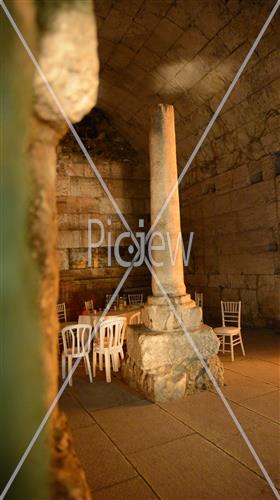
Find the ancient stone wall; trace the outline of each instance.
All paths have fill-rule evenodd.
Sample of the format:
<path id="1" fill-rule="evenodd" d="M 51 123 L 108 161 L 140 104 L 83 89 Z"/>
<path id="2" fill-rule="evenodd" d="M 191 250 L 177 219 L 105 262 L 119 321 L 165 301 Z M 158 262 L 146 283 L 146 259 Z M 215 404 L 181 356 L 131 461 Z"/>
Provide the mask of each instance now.
<path id="1" fill-rule="evenodd" d="M 184 231 L 194 231 L 194 243 L 190 268 L 185 275 L 189 289 L 203 292 L 206 319 L 219 318 L 219 300 L 242 300 L 242 322 L 251 325 L 276 325 L 280 320 L 280 270 L 279 247 L 280 193 L 280 176 L 279 65 L 275 64 L 279 53 L 275 31 L 271 28 L 255 54 L 253 63 L 249 65 L 224 109 L 186 178 L 181 194 L 182 223 Z M 222 95 L 221 91 L 213 97 L 210 86 L 203 98 L 205 103 L 201 105 L 201 113 L 215 110 Z M 197 127 L 197 134 L 187 149 L 191 150 L 202 131 L 202 127 Z M 234 41 L 232 36 L 228 41 L 232 45 Z"/>
<path id="2" fill-rule="evenodd" d="M 200 290 L 205 293 L 205 315 L 219 316 L 219 302 L 221 298 L 241 298 L 243 305 L 243 320 L 249 324 L 268 324 L 279 317 L 279 236 L 277 231 L 279 215 L 279 157 L 275 156 L 280 149 L 279 138 L 279 77 L 280 14 L 278 10 L 223 111 L 198 156 L 193 169 L 187 175 L 187 182 L 181 196 L 183 227 L 185 231 L 194 230 L 194 266 L 186 276 L 191 291 Z M 215 0 L 185 0 L 153 2 L 137 0 L 129 3 L 129 8 L 123 8 L 127 2 L 121 0 L 115 3 L 96 1 L 96 9 L 101 67 L 100 76 L 99 105 L 113 114 L 118 126 L 144 156 L 148 151 L 148 108 L 151 103 L 173 103 L 175 111 L 178 167 L 183 167 L 275 4 L 275 0 L 244 0 L 237 1 Z"/>
<path id="3" fill-rule="evenodd" d="M 115 211 L 110 201 L 72 135 L 68 133 L 58 147 L 57 180 L 57 199 L 59 234 L 58 250 L 60 261 L 60 300 L 67 303 L 68 317 L 75 319 L 84 307 L 84 301 L 93 298 L 96 307 L 104 307 L 105 293 L 111 293 L 118 284 L 126 269 L 118 265 L 114 257 L 113 245 L 118 235 L 126 230 Z M 99 171 L 132 229 L 137 231 L 139 218 L 144 218 L 146 227 L 149 210 L 149 181 L 146 167 L 139 160 L 134 150 L 116 131 L 108 118 L 100 110 L 95 109 L 76 127 Z M 105 229 L 105 236 L 101 246 L 92 252 L 92 267 L 88 262 L 88 218 L 94 218 L 101 221 Z M 132 270 L 124 288 L 150 286 L 150 277 L 144 266 Z M 121 257 L 129 262 L 132 258 L 127 251 L 131 242 L 129 238 L 121 242 Z M 92 241 L 98 241 L 100 237 L 100 228 L 96 225 L 92 225 Z M 108 262 L 108 248 L 112 255 L 112 266 Z M 108 243 L 107 230 L 111 233 L 112 241 Z"/>

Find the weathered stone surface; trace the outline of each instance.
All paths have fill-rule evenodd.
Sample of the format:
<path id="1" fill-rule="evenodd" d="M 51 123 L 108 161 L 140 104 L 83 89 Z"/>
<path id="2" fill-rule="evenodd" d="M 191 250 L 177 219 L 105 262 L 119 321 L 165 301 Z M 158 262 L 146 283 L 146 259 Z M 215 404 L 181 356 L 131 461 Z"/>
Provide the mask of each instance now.
<path id="1" fill-rule="evenodd" d="M 152 297 L 148 297 L 148 301 L 143 310 L 142 317 L 144 323 L 146 327 L 154 331 L 172 331 L 180 328 L 180 325 L 169 305 L 164 298 Z M 190 295 L 180 297 L 171 299 L 176 311 L 180 318 L 189 330 L 194 330 L 199 327 L 202 317 L 201 309 L 197 307 L 194 301 L 190 300 Z"/>
<path id="2" fill-rule="evenodd" d="M 75 4 L 65 3 L 53 11 L 51 22 L 51 30 L 46 32 L 41 40 L 40 65 L 45 76 L 60 102 L 63 109 L 72 122 L 78 122 L 85 114 L 91 110 L 97 98 L 99 61 L 97 55 L 97 34 L 91 6 L 89 2 L 79 2 L 79 9 Z M 35 90 L 35 113 L 44 120 L 55 125 L 61 125 L 65 123 L 61 112 L 38 73 L 36 73 L 34 86 Z"/>
<path id="3" fill-rule="evenodd" d="M 31 165 L 30 169 L 32 178 L 32 194 L 29 199 L 28 236 L 32 256 L 36 270 L 39 291 L 35 307 L 39 308 L 40 327 L 36 332 L 35 344 L 42 349 L 39 358 L 44 374 L 44 403 L 47 409 L 53 402 L 58 391 L 58 378 L 57 333 L 59 329 L 56 306 L 58 299 L 59 273 L 57 253 L 56 186 L 56 145 L 66 129 L 65 118 L 55 102 L 39 73 L 35 72 L 33 103 L 32 127 L 27 141 L 26 154 Z M 40 48 L 38 56 L 39 64 L 68 117 L 73 122 L 82 118 L 96 103 L 99 65 L 97 50 L 96 26 L 91 3 L 87 1 L 79 1 L 72 3 L 45 3 L 38 8 L 37 15 L 41 23 L 38 42 Z M 79 498 L 90 499 L 90 494 L 84 474 L 70 444 L 65 424 L 55 408 L 48 424 L 53 439 L 46 434 L 43 446 L 52 446 L 52 462 L 51 466 L 53 493 L 54 497 L 70 498 L 74 492 Z M 68 194 L 69 180 L 60 178 L 58 182 L 61 197 Z M 67 252 L 61 252 L 63 266 L 67 268 Z M 75 476 L 72 472 L 74 467 L 78 472 Z M 30 21 L 36 17 L 31 16 Z"/>
<path id="4" fill-rule="evenodd" d="M 131 386 L 143 392 L 147 398 L 156 401 L 165 401 L 182 397 L 186 393 L 190 394 L 196 390 L 209 388 L 211 383 L 187 338 L 182 330 L 170 332 L 153 332 L 143 326 L 130 326 L 127 333 L 127 341 L 128 357 L 122 365 L 122 376 Z M 223 367 L 216 354 L 219 346 L 219 341 L 211 328 L 205 325 L 196 332 L 188 332 L 192 340 L 200 353 L 209 366 L 218 383 L 223 385 Z"/>
<path id="5" fill-rule="evenodd" d="M 170 249 L 167 245 L 154 248 L 152 263 L 152 286 L 153 296 L 149 296 L 142 312 L 143 325 L 128 328 L 127 337 L 127 356 L 122 366 L 122 373 L 125 380 L 134 387 L 140 390 L 152 401 L 164 401 L 180 397 L 199 388 L 209 388 L 209 383 L 205 379 L 202 367 L 198 362 L 199 355 L 207 362 L 211 359 L 220 383 L 223 379 L 222 367 L 217 357 L 220 342 L 211 328 L 202 324 L 202 311 L 185 291 L 184 278 L 184 269 L 182 263 L 182 247 L 179 245 L 177 260 L 170 262 Z M 181 230 L 180 223 L 180 214 L 177 182 L 177 171 L 173 106 L 159 105 L 152 112 L 150 143 L 151 173 L 151 223 L 155 225 L 159 235 L 168 233 L 173 247 Z M 168 208 L 162 214 L 158 223 L 157 216 L 169 193 L 173 188 L 173 193 Z M 182 324 L 187 329 L 190 341 L 183 331 Z M 158 267 L 159 256 L 163 265 Z"/>
<path id="6" fill-rule="evenodd" d="M 58 147 L 57 178 L 57 202 L 59 231 L 58 246 L 61 257 L 60 277 L 64 284 L 60 288 L 60 301 L 67 303 L 70 319 L 76 320 L 83 306 L 83 302 L 94 297 L 96 307 L 104 306 L 106 293 L 113 291 L 118 284 L 123 269 L 116 273 L 116 263 L 113 246 L 117 238 L 125 229 L 111 202 L 82 153 L 78 148 L 71 134 L 67 134 L 60 143 Z M 127 141 L 116 131 L 106 115 L 96 109 L 75 127 L 89 150 L 99 172 L 102 176 L 133 231 L 139 230 L 139 219 L 143 219 L 147 229 L 147 214 L 149 210 L 149 188 L 147 180 L 147 170 Z M 105 228 L 104 238 L 98 249 L 92 253 L 92 269 L 88 268 L 88 218 L 99 220 Z M 130 275 L 138 287 L 149 287 L 150 279 L 147 273 L 140 275 L 136 269 Z M 131 240 L 127 239 L 120 242 L 120 253 L 123 259 L 130 262 L 131 256 L 127 250 Z M 92 224 L 92 242 L 98 242 L 101 236 L 101 230 L 97 224 Z M 110 251 L 112 255 L 112 264 L 110 267 L 108 257 Z M 81 276 L 81 271 L 88 274 Z"/>

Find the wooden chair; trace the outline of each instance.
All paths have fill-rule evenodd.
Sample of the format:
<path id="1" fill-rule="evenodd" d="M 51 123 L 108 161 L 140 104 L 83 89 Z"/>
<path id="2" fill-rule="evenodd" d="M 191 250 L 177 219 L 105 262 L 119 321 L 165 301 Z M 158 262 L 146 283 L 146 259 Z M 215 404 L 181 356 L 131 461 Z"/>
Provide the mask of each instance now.
<path id="1" fill-rule="evenodd" d="M 94 306 L 92 298 L 91 300 L 87 301 L 85 301 L 85 307 L 89 314 L 93 314 L 94 312 Z"/>
<path id="2" fill-rule="evenodd" d="M 63 323 L 66 323 L 67 321 L 66 307 L 65 303 L 60 303 L 56 305 L 58 320 Z"/>
<path id="3" fill-rule="evenodd" d="M 61 324 L 61 327 L 65 327 L 67 323 L 66 304 L 64 303 L 58 303 L 56 307 L 57 311 L 57 315 L 58 319 Z M 61 333 L 61 331 L 59 331 L 58 338 L 58 350 L 59 354 L 62 352 L 63 348 L 63 343 Z"/>
<path id="4" fill-rule="evenodd" d="M 134 294 L 128 294 L 128 300 L 130 305 L 141 305 L 143 302 L 143 293 L 136 293 Z"/>
<path id="5" fill-rule="evenodd" d="M 72 360 L 76 358 L 84 358 L 85 368 L 86 372 L 89 376 L 90 382 L 92 382 L 92 376 L 90 363 L 89 358 L 89 354 L 91 350 L 91 345 L 90 338 L 92 330 L 92 326 L 85 324 L 76 324 L 63 328 L 61 333 L 63 342 L 62 363 L 62 378 L 65 379 L 66 375 L 66 359 L 67 361 L 68 375 L 72 369 Z M 69 385 L 72 385 L 72 375 L 69 379 Z"/>
<path id="6" fill-rule="evenodd" d="M 234 361 L 234 347 L 240 344 L 243 356 L 245 356 L 245 352 L 241 332 L 241 301 L 236 302 L 228 301 L 221 301 L 222 323 L 221 327 L 214 328 L 214 332 L 216 333 L 221 343 L 220 345 L 220 349 L 223 353 L 227 352 L 231 352 L 231 361 Z M 230 347 L 226 350 L 226 345 Z"/>
<path id="7" fill-rule="evenodd" d="M 117 372 L 119 368 L 119 356 L 124 360 L 124 355 L 123 346 L 126 327 L 126 318 L 122 317 L 110 317 L 112 318 L 103 320 L 99 326 L 99 330 L 96 334 L 95 343 L 93 347 L 93 376 L 96 376 L 97 354 L 99 357 L 99 369 L 103 371 L 103 355 L 105 362 L 106 382 L 111 383 L 111 360 L 112 362 L 113 371 Z"/>

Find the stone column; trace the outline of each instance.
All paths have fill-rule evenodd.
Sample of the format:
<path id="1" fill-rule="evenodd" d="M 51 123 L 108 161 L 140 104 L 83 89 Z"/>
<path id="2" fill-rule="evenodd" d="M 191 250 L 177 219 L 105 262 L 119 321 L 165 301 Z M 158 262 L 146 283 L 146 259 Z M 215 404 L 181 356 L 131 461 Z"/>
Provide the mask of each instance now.
<path id="1" fill-rule="evenodd" d="M 150 189 L 151 223 L 157 223 L 150 240 L 152 265 L 159 281 L 176 308 L 179 315 L 184 321 L 187 326 L 193 330 L 199 327 L 201 320 L 201 311 L 191 299 L 190 295 L 186 293 L 184 278 L 180 216 L 179 195 L 177 183 L 177 169 L 174 109 L 172 105 L 164 104 L 157 104 L 151 111 L 151 122 L 149 138 L 150 154 Z M 149 297 L 143 312 L 144 325 L 152 330 L 167 331 L 174 331 L 180 327 L 174 314 L 171 310 L 156 280 L 152 276 L 152 289 L 153 295 Z M 157 222 L 158 215 L 168 198 L 169 202 Z M 173 196 L 169 199 L 169 195 L 174 189 Z"/>
<path id="2" fill-rule="evenodd" d="M 160 211 L 177 182 L 177 171 L 176 146 L 174 116 L 174 109 L 172 105 L 163 104 L 159 104 L 152 108 L 151 115 L 151 121 L 149 141 L 150 151 L 150 168 L 151 224 L 153 224 Z M 152 237 L 153 244 L 159 248 L 152 251 L 153 261 L 159 264 L 153 266 L 158 278 L 168 295 L 178 297 L 186 294 L 186 290 L 184 280 L 180 216 L 179 199 L 178 186 L 172 196 L 167 206 L 156 225 Z M 152 290 L 154 296 L 161 296 L 162 294 L 154 278 L 152 281 Z M 158 249 L 163 246 L 166 250 Z"/>
<path id="3" fill-rule="evenodd" d="M 186 292 L 184 282 L 182 251 L 181 243 L 179 240 L 177 256 L 173 264 L 170 258 L 169 245 L 174 257 L 180 230 L 180 218 L 178 188 L 176 188 L 168 206 L 155 227 L 153 245 L 159 245 L 152 253 L 152 266 L 161 284 L 168 295 L 173 307 L 165 298 L 154 279 L 152 285 L 153 296 L 149 297 L 142 311 L 143 324 L 127 327 L 127 356 L 122 365 L 122 375 L 129 385 L 141 391 L 147 398 L 157 402 L 180 398 L 197 390 L 209 388 L 211 384 L 189 341 L 190 336 L 202 357 L 207 363 L 219 384 L 223 385 L 223 367 L 217 355 L 219 342 L 212 329 L 202 323 L 201 310 Z M 152 112 L 151 118 L 150 141 L 151 187 L 151 222 L 153 223 L 177 180 L 176 150 L 173 106 L 160 104 Z M 183 321 L 185 329 L 181 327 Z M 156 266 L 160 262 L 162 266 Z"/>

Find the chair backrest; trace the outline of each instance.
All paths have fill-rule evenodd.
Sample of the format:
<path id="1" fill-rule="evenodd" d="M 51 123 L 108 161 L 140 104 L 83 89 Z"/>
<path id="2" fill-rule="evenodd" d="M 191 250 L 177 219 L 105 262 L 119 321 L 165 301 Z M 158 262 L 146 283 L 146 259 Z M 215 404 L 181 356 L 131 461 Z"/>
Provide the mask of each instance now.
<path id="1" fill-rule="evenodd" d="M 57 315 L 60 322 L 67 322 L 66 307 L 65 303 L 58 303 L 56 307 L 57 311 Z"/>
<path id="2" fill-rule="evenodd" d="M 203 308 L 203 293 L 195 292 L 195 299 L 196 305 L 202 308 Z"/>
<path id="3" fill-rule="evenodd" d="M 223 326 L 236 326 L 240 329 L 241 323 L 241 301 L 221 301 L 221 305 L 222 319 Z"/>
<path id="4" fill-rule="evenodd" d="M 135 312 L 129 319 L 129 325 L 136 325 L 141 323 L 141 312 L 139 311 Z"/>
<path id="5" fill-rule="evenodd" d="M 101 322 L 99 326 L 99 331 L 97 332 L 97 336 L 99 339 L 99 346 L 101 350 L 105 347 L 110 349 L 118 347 L 123 345 L 125 332 L 127 323 L 126 317 L 118 317 L 116 316 L 109 319 L 106 319 Z"/>
<path id="6" fill-rule="evenodd" d="M 107 305 L 112 297 L 113 294 L 106 294 L 106 305 Z M 114 300 L 112 304 L 113 305 L 118 305 L 119 297 L 118 295 L 117 295 Z"/>
<path id="7" fill-rule="evenodd" d="M 128 294 L 128 300 L 130 305 L 138 304 L 142 304 L 143 302 L 143 293 L 138 293 L 134 294 Z"/>
<path id="8" fill-rule="evenodd" d="M 91 325 L 85 324 L 74 324 L 66 327 L 62 329 L 61 333 L 63 341 L 63 352 L 71 354 L 82 355 L 90 352 L 91 348 L 91 344 L 90 340 L 92 328 Z"/>
<path id="9" fill-rule="evenodd" d="M 89 314 L 93 314 L 94 312 L 94 308 L 93 301 L 92 299 L 88 301 L 85 301 L 85 307 Z"/>

